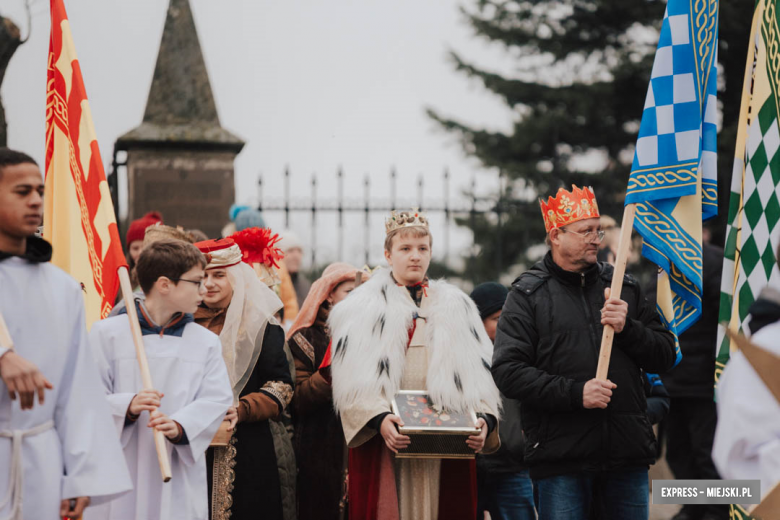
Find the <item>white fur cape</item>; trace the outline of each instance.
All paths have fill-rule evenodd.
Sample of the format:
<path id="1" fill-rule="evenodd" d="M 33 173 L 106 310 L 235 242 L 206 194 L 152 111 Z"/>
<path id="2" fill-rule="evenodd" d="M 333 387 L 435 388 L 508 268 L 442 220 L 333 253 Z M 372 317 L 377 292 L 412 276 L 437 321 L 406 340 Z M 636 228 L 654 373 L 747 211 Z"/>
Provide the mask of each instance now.
<path id="1" fill-rule="evenodd" d="M 434 402 L 447 409 L 460 412 L 471 410 L 498 413 L 500 406 L 500 394 L 494 383 L 490 370 L 493 349 L 474 303 L 463 291 L 441 280 L 430 282 L 427 290 L 429 299 L 426 311 L 421 311 L 410 299 L 406 288 L 396 284 L 388 269 L 382 269 L 331 310 L 328 323 L 332 337 L 332 372 L 334 405 L 339 412 L 355 404 L 382 396 L 390 398 L 398 392 L 402 378 L 409 333 L 415 314 L 426 318 L 425 345 L 429 348 L 427 391 Z"/>

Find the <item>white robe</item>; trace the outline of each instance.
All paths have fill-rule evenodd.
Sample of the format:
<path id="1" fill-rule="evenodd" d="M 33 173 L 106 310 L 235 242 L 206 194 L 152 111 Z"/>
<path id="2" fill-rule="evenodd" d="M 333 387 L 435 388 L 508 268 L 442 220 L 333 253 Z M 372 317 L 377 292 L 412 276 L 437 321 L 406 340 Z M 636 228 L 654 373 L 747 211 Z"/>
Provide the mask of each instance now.
<path id="1" fill-rule="evenodd" d="M 17 353 L 37 366 L 55 388 L 45 392 L 45 403 L 41 407 L 36 400 L 33 410 L 21 411 L 19 400 L 11 401 L 5 384 L 0 380 L 0 432 L 30 430 L 52 420 L 55 428 L 23 438 L 21 451 L 23 471 L 22 512 L 24 520 L 57 520 L 61 500 L 81 496 L 90 496 L 94 505 L 130 490 L 131 485 L 124 458 L 113 428 L 109 409 L 103 397 L 102 387 L 86 335 L 83 299 L 79 285 L 61 270 L 48 263 L 35 264 L 14 256 L 0 262 L 0 310 L 8 326 Z M 12 439 L 0 436 L 0 505 L 6 496 L 11 472 Z M 12 509 L 8 503 L 0 507 L 0 518 L 7 519 Z M 0 347 L 0 355 L 7 351 Z"/>
<path id="2" fill-rule="evenodd" d="M 105 388 L 133 481 L 135 491 L 85 515 L 85 519 L 138 520 L 204 520 L 208 518 L 207 476 L 205 452 L 233 401 L 233 396 L 218 336 L 193 322 L 186 324 L 181 336 L 145 334 L 143 338 L 154 388 L 163 393 L 160 410 L 182 426 L 190 443 L 178 445 L 166 442 L 171 462 L 172 481 L 162 483 L 152 432 L 148 427 L 149 413 L 144 411 L 136 422 L 125 427 L 126 413 L 131 400 L 142 387 L 140 374 L 127 316 L 121 315 L 106 319 L 94 325 L 90 333 L 90 342 L 95 351 Z"/>
<path id="3" fill-rule="evenodd" d="M 718 422 L 713 447 L 713 460 L 723 479 L 760 479 L 762 497 L 769 493 L 780 480 L 780 404 L 765 385 L 741 351 L 733 354 L 721 376 L 717 389 Z M 763 328 L 751 338 L 752 343 L 780 356 L 780 321 Z"/>

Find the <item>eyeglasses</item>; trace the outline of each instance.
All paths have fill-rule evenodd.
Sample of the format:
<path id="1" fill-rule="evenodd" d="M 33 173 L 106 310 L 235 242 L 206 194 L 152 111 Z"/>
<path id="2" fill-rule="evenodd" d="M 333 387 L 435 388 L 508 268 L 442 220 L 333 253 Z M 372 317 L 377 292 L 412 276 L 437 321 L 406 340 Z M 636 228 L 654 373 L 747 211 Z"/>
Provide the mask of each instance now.
<path id="1" fill-rule="evenodd" d="M 583 233 L 576 232 L 571 230 L 567 230 L 567 229 L 563 227 L 559 229 L 563 232 L 568 232 L 582 237 L 588 242 L 599 242 L 603 241 L 606 232 L 604 230 L 590 231 Z"/>
<path id="2" fill-rule="evenodd" d="M 180 279 L 175 279 L 172 281 L 183 281 L 197 285 L 200 289 L 205 287 L 205 278 L 198 281 L 185 279 L 183 278 L 178 278 Z"/>

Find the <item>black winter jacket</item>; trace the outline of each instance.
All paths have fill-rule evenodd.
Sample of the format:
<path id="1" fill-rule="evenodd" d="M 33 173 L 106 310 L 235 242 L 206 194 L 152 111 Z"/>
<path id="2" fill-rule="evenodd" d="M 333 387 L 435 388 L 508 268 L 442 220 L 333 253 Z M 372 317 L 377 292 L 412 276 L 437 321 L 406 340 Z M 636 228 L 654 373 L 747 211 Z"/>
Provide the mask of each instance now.
<path id="1" fill-rule="evenodd" d="M 715 364 L 718 327 L 718 313 L 720 302 L 721 281 L 724 250 L 709 244 L 703 244 L 703 307 L 702 316 L 688 329 L 678 337 L 682 354 L 682 361 L 663 377 L 663 382 L 671 398 L 701 398 L 710 400 L 714 398 L 713 374 L 715 373 Z M 649 302 L 654 306 L 658 280 L 654 278 L 646 287 Z"/>
<path id="2" fill-rule="evenodd" d="M 525 460 L 534 479 L 583 471 L 602 471 L 628 467 L 646 466 L 655 462 L 656 442 L 647 414 L 642 369 L 654 373 L 663 373 L 673 366 L 675 358 L 674 338 L 662 325 L 654 307 L 649 306 L 636 279 L 625 276 L 621 298 L 629 304 L 627 322 L 622 332 L 615 335 L 608 377 L 616 386 L 607 409 L 584 409 L 583 404 L 583 389 L 586 382 L 595 377 L 602 332 L 600 311 L 604 304 L 604 290 L 611 285 L 613 270 L 609 264 L 598 263 L 582 274 L 565 271 L 556 265 L 549 252 L 544 259 L 516 280 L 506 302 L 498 326 L 491 373 L 504 396 L 522 401 L 521 416 L 526 437 Z"/>

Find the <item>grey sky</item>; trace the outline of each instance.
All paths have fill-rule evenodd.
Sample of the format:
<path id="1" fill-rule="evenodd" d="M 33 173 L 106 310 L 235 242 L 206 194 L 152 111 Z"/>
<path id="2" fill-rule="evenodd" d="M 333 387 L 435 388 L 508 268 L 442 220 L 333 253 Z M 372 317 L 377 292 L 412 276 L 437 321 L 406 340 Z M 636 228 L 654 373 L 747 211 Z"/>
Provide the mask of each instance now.
<path id="1" fill-rule="evenodd" d="M 363 197 L 362 178 L 371 173 L 373 198 L 384 198 L 388 193 L 390 167 L 395 165 L 399 174 L 399 199 L 406 184 L 410 199 L 416 198 L 416 177 L 425 173 L 427 195 L 440 198 L 442 169 L 447 165 L 452 173 L 451 195 L 468 185 L 479 164 L 464 157 L 458 145 L 423 114 L 428 104 L 447 114 L 496 129 L 510 127 L 512 114 L 480 85 L 453 71 L 445 55 L 450 47 L 481 63 L 505 69 L 509 60 L 500 47 L 475 39 L 459 13 L 457 0 L 349 0 L 283 2 L 223 0 L 190 0 L 222 124 L 248 142 L 236 162 L 236 202 L 255 203 L 257 173 L 263 172 L 266 199 L 283 194 L 282 171 L 289 164 L 301 197 L 309 197 L 311 173 L 319 173 L 318 198 L 335 197 L 335 170 L 343 165 L 351 196 Z M 115 138 L 141 123 L 167 7 L 167 0 L 65 0 L 105 165 L 109 165 Z M 43 163 L 45 81 L 49 31 L 48 0 L 33 0 L 32 36 L 11 61 L 2 90 L 9 126 L 9 146 L 27 151 Z M 351 224 L 345 259 L 357 262 L 354 254 L 362 248 L 362 229 L 357 222 Z M 22 0 L 2 0 L 2 12 L 24 27 L 26 23 Z M 292 227 L 308 242 L 310 217 L 302 215 L 292 221 Z M 334 254 L 327 232 L 319 241 L 323 260 Z M 466 232 L 453 233 L 452 247 L 466 247 L 471 240 Z M 372 223 L 372 241 L 381 253 L 381 220 Z M 477 173 L 481 191 L 496 185 L 492 174 Z M 281 229 L 281 214 L 267 214 L 268 225 Z M 323 217 L 323 227 L 336 220 Z"/>

